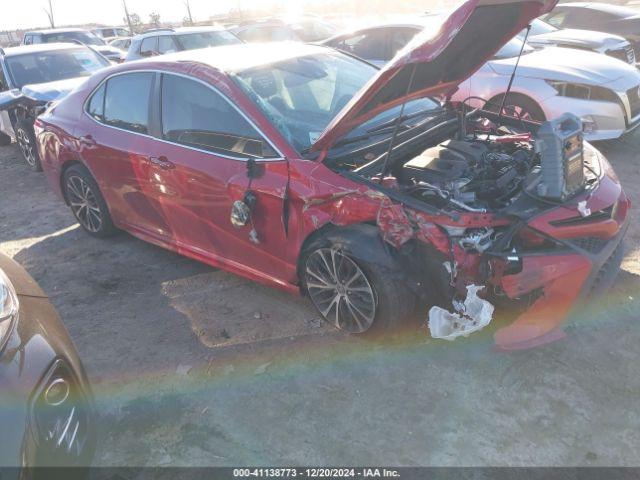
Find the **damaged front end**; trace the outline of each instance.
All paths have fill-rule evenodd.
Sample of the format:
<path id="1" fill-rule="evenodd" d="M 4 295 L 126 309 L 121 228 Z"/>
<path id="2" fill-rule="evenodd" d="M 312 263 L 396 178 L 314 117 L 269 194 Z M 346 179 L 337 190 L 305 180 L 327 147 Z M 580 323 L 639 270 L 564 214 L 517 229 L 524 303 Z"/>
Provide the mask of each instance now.
<path id="1" fill-rule="evenodd" d="M 495 304 L 502 303 L 524 306 L 524 311 L 514 322 L 495 333 L 496 346 L 502 350 L 524 349 L 561 338 L 560 326 L 578 302 L 606 289 L 612 282 L 621 262 L 622 242 L 627 227 L 630 204 L 608 162 L 591 146 L 583 142 L 580 121 L 569 114 L 543 125 L 531 125 L 530 134 L 515 134 L 495 127 L 481 134 L 478 126 L 491 121 L 489 112 L 481 112 L 482 116 L 466 119 L 462 134 L 459 125 L 420 145 L 418 150 L 401 149 L 392 153 L 388 161 L 384 152 L 378 158 L 340 173 L 382 194 L 376 219 L 382 238 L 397 251 L 413 288 L 434 307 L 429 312 L 428 324 L 433 337 L 450 340 L 479 331 L 491 322 Z"/>

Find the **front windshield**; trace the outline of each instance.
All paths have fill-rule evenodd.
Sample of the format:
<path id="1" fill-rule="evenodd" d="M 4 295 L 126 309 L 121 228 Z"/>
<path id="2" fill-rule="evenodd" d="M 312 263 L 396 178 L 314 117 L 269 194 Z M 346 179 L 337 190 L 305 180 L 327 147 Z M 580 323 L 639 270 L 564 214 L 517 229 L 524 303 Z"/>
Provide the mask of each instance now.
<path id="1" fill-rule="evenodd" d="M 53 51 L 47 51 L 7 57 L 6 62 L 9 72 L 17 88 L 21 88 L 25 85 L 45 83 L 79 77 L 89 76 L 98 70 L 111 65 L 108 61 L 88 48 L 78 48 Z"/>
<path id="2" fill-rule="evenodd" d="M 518 56 L 522 49 L 523 54 L 527 54 L 534 51 L 534 49 L 528 45 L 524 44 L 524 51 L 523 49 L 523 42 L 520 38 L 516 37 L 503 46 L 495 55 L 494 58 L 499 59 L 504 59 L 513 58 Z"/>
<path id="3" fill-rule="evenodd" d="M 79 31 L 75 31 L 73 32 L 64 32 L 49 34 L 47 36 L 47 43 L 78 41 L 86 45 L 98 46 L 102 46 L 106 44 L 103 39 L 92 33 Z"/>
<path id="4" fill-rule="evenodd" d="M 557 31 L 559 29 L 539 19 L 535 19 L 531 24 L 531 30 L 528 36 L 534 36 L 546 34 Z M 524 39 L 526 32 L 525 28 L 518 36 L 519 38 Z"/>
<path id="5" fill-rule="evenodd" d="M 201 32 L 178 35 L 178 38 L 185 50 L 190 50 L 211 47 L 241 43 L 240 40 L 231 33 L 226 31 L 210 31 L 208 32 Z"/>
<path id="6" fill-rule="evenodd" d="M 234 78 L 240 87 L 254 100 L 265 115 L 288 141 L 300 152 L 308 149 L 325 129 L 331 121 L 376 72 L 376 68 L 366 63 L 337 52 L 329 52 L 311 56 L 297 57 L 274 64 L 246 70 L 235 74 Z"/>

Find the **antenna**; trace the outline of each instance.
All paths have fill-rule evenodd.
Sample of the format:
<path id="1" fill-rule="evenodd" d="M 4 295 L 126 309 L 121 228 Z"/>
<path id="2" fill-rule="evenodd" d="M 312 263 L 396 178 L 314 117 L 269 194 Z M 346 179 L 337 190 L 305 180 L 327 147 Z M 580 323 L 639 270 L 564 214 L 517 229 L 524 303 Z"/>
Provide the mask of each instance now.
<path id="1" fill-rule="evenodd" d="M 511 90 L 519 64 L 521 58 L 524 51 L 529 34 L 531 30 L 531 24 L 529 24 L 526 29 L 526 32 L 522 42 L 522 46 L 512 73 L 509 82 L 507 90 L 503 98 L 501 103 L 497 121 L 499 126 L 502 119 L 506 100 Z"/>

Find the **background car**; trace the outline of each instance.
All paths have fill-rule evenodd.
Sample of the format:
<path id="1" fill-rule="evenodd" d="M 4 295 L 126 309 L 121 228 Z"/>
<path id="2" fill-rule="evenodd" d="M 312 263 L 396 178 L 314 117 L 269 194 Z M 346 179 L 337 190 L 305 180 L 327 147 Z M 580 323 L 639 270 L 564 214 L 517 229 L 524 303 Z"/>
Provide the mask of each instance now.
<path id="1" fill-rule="evenodd" d="M 114 47 L 124 51 L 125 52 L 127 52 L 131 44 L 132 37 L 121 37 L 113 39 L 108 44 Z"/>
<path id="2" fill-rule="evenodd" d="M 297 35 L 299 39 L 305 42 L 320 42 L 332 36 L 336 33 L 336 27 L 332 24 L 319 17 L 312 15 L 305 15 L 297 17 L 283 19 L 283 22 Z"/>
<path id="3" fill-rule="evenodd" d="M 540 121 L 558 117 L 566 112 L 573 112 L 583 120 L 586 138 L 593 141 L 615 139 L 637 127 L 640 123 L 640 74 L 636 68 L 615 58 L 583 50 L 552 47 L 536 50 L 525 44 L 524 50 L 510 94 L 505 104 L 509 113 L 525 119 Z M 437 16 L 425 17 L 422 23 L 406 24 L 384 24 L 336 36 L 323 43 L 359 57 L 379 66 L 383 66 L 411 41 L 416 34 L 426 29 L 439 29 L 443 20 Z M 477 105 L 481 98 L 493 107 L 500 106 L 519 55 L 523 47 L 523 41 L 515 38 L 509 42 L 471 77 L 461 84 L 452 99 L 459 101 L 469 100 L 471 104 Z"/>
<path id="4" fill-rule="evenodd" d="M 44 292 L 21 266 L 4 255 L 0 255 L 0 405 L 0 423 L 2 427 L 0 438 L 0 463 L 3 467 L 42 466 L 88 466 L 93 458 L 95 446 L 95 431 L 92 394 L 88 380 L 76 350 L 63 324 Z M 2 478 L 14 478 L 11 471 L 5 471 Z M 21 472 L 16 471 L 16 480 Z"/>
<path id="5" fill-rule="evenodd" d="M 222 28 L 214 27 L 181 27 L 179 28 L 164 28 L 151 30 L 136 36 L 131 40 L 131 44 L 126 55 L 126 61 L 134 60 L 181 51 L 241 43 L 239 39 L 231 33 Z"/>
<path id="6" fill-rule="evenodd" d="M 261 21 L 249 21 L 233 27 L 229 29 L 232 33 L 244 42 L 249 43 L 275 42 L 286 41 L 302 41 L 302 39 L 294 29 L 283 22 L 283 21 L 272 19 Z"/>
<path id="7" fill-rule="evenodd" d="M 86 29 L 69 28 L 67 29 L 55 29 L 25 32 L 23 39 L 23 45 L 28 45 L 44 43 L 59 43 L 63 42 L 80 43 L 89 46 L 97 51 L 113 62 L 118 63 L 124 61 L 124 52 L 117 48 L 107 45 L 105 41 Z"/>
<path id="8" fill-rule="evenodd" d="M 95 72 L 110 65 L 108 60 L 93 50 L 85 46 L 66 43 L 57 44 L 53 43 L 8 48 L 0 51 L 0 131 L 17 141 L 23 158 L 31 169 L 39 171 L 41 167 L 34 136 L 33 123 L 38 114 L 42 112 L 48 103 L 61 98 Z"/>
<path id="9" fill-rule="evenodd" d="M 637 57 L 640 50 L 640 16 L 637 10 L 628 7 L 599 2 L 573 2 L 559 5 L 550 13 L 541 18 L 547 22 L 559 28 L 573 28 L 598 31 L 619 35 L 627 39 L 633 46 Z"/>
<path id="10" fill-rule="evenodd" d="M 130 32 L 127 28 L 123 27 L 99 27 L 91 30 L 94 34 L 103 39 L 108 43 L 112 40 L 118 38 L 131 36 Z"/>
<path id="11" fill-rule="evenodd" d="M 635 50 L 627 40 L 620 36 L 602 32 L 576 29 L 560 29 L 540 19 L 535 19 L 531 25 L 531 30 L 526 41 L 532 46 L 538 48 L 552 46 L 580 49 L 605 54 L 623 61 L 632 65 L 636 64 Z M 524 30 L 519 36 L 522 39 L 525 35 Z"/>

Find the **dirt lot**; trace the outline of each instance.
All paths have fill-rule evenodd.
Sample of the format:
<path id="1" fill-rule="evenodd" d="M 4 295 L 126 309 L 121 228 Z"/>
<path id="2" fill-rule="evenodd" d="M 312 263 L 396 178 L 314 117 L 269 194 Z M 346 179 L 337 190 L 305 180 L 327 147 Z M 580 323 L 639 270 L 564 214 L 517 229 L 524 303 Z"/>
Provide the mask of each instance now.
<path id="1" fill-rule="evenodd" d="M 93 383 L 101 416 L 97 465 L 371 464 L 420 465 L 640 465 L 640 413 L 636 405 L 640 392 L 640 300 L 640 238 L 639 211 L 636 207 L 623 271 L 612 294 L 580 315 L 566 340 L 536 350 L 507 355 L 493 352 L 490 331 L 453 343 L 431 341 L 420 326 L 379 344 L 341 335 L 323 325 L 307 302 L 180 257 L 124 234 L 105 242 L 82 233 L 65 206 L 49 190 L 42 174 L 32 173 L 21 163 L 16 147 L 0 148 L 0 250 L 23 264 L 47 292 L 70 330 Z M 603 146 L 636 205 L 640 203 L 640 135 Z"/>

